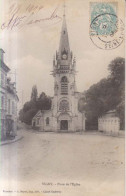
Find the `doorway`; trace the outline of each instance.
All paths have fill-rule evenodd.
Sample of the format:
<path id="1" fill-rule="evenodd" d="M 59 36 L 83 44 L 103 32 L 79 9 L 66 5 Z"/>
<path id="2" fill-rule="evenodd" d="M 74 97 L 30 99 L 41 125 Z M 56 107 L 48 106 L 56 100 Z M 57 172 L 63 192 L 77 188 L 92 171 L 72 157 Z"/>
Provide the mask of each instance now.
<path id="1" fill-rule="evenodd" d="M 6 134 L 7 138 L 11 137 L 12 134 L 14 130 L 14 121 L 10 119 L 7 119 L 6 122 Z"/>
<path id="2" fill-rule="evenodd" d="M 61 120 L 60 123 L 60 130 L 68 130 L 68 120 Z"/>

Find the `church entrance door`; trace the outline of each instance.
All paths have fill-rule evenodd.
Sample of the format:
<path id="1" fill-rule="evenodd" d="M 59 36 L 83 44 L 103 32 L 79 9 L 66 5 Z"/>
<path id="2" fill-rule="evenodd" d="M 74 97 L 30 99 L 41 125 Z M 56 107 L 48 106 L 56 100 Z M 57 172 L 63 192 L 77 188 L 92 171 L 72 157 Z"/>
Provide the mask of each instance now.
<path id="1" fill-rule="evenodd" d="M 60 130 L 68 130 L 68 120 L 61 120 L 60 125 Z"/>

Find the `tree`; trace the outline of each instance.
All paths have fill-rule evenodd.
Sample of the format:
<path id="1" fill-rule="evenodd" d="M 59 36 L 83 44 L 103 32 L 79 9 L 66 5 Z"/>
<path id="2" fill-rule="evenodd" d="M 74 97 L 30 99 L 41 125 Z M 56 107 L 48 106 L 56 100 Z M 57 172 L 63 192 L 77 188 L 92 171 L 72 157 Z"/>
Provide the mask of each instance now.
<path id="1" fill-rule="evenodd" d="M 28 110 L 26 113 L 22 114 L 24 115 L 23 120 L 23 122 L 30 125 L 32 121 L 32 119 L 35 115 L 37 113 L 37 109 L 32 109 Z"/>
<path id="2" fill-rule="evenodd" d="M 43 92 L 42 92 L 39 97 L 37 103 L 37 108 L 41 110 L 47 110 L 51 109 L 51 98 L 48 96 Z"/>
<path id="3" fill-rule="evenodd" d="M 31 96 L 31 100 L 34 101 L 36 101 L 38 96 L 37 87 L 35 84 L 32 88 Z"/>
<path id="4" fill-rule="evenodd" d="M 22 123 L 24 120 L 23 110 L 22 108 L 19 112 L 19 119 Z"/>
<path id="5" fill-rule="evenodd" d="M 48 96 L 43 92 L 40 94 L 39 98 L 37 98 L 37 87 L 35 86 L 33 86 L 31 96 L 31 100 L 25 103 L 22 109 L 20 110 L 19 115 L 19 119 L 23 122 L 29 124 L 31 124 L 32 120 L 32 119 L 39 110 L 47 110 L 51 109 L 51 98 Z"/>
<path id="6" fill-rule="evenodd" d="M 124 84 L 125 80 L 125 59 L 120 57 L 117 58 L 112 61 L 111 62 L 108 67 L 108 68 L 110 72 L 110 77 L 113 82 L 113 84 L 118 85 L 116 86 L 121 86 L 119 85 Z M 124 88 L 124 85 L 123 86 Z"/>
<path id="7" fill-rule="evenodd" d="M 23 122 L 29 124 L 31 124 L 32 119 L 37 112 L 36 103 L 37 102 L 30 101 L 28 102 L 27 102 L 24 104 L 23 109 L 20 110 L 19 115 L 19 119 Z"/>
<path id="8" fill-rule="evenodd" d="M 97 127 L 97 121 L 98 117 L 103 115 L 107 111 L 115 109 L 117 114 L 119 117 L 121 121 L 121 127 L 124 127 L 124 103 L 125 103 L 124 99 L 125 95 L 124 97 L 125 88 L 124 90 L 125 85 L 124 74 L 125 66 L 125 62 L 124 58 L 120 58 L 120 57 L 115 59 L 109 64 L 108 68 L 110 72 L 109 76 L 108 77 L 103 79 L 96 84 L 92 85 L 85 93 L 84 98 L 80 100 L 84 102 L 83 105 L 81 102 L 81 106 L 80 110 L 85 111 L 86 111 L 86 113 L 88 128 L 91 129 L 92 127 L 96 129 Z"/>
<path id="9" fill-rule="evenodd" d="M 109 64 L 110 78 L 114 88 L 115 88 L 115 93 L 116 91 L 114 99 L 118 99 L 116 107 L 115 106 L 117 115 L 120 119 L 121 125 L 121 129 L 124 129 L 125 127 L 125 59 L 120 57 L 119 57 L 115 59 Z"/>

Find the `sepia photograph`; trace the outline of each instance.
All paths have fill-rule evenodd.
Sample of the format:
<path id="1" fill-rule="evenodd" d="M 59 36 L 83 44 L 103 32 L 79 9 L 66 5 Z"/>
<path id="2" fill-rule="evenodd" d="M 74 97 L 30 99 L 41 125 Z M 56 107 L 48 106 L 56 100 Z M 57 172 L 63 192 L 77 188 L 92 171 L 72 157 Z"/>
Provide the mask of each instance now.
<path id="1" fill-rule="evenodd" d="M 1 120 L 0 129 L 0 196 L 112 196 L 123 196 L 125 193 L 125 105 L 125 42 L 124 38 L 125 20 L 125 0 L 119 0 L 37 0 L 1 0 L 0 11 L 0 70 L 1 74 L 0 93 L 1 97 L 0 116 Z"/>

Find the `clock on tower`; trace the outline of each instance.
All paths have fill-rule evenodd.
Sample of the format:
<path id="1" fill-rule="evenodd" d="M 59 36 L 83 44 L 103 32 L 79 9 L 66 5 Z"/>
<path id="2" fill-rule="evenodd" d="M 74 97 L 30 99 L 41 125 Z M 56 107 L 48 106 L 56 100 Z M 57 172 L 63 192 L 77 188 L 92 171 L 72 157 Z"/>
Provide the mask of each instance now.
<path id="1" fill-rule="evenodd" d="M 63 60 L 66 60 L 67 58 L 67 54 L 63 54 L 62 57 Z"/>

